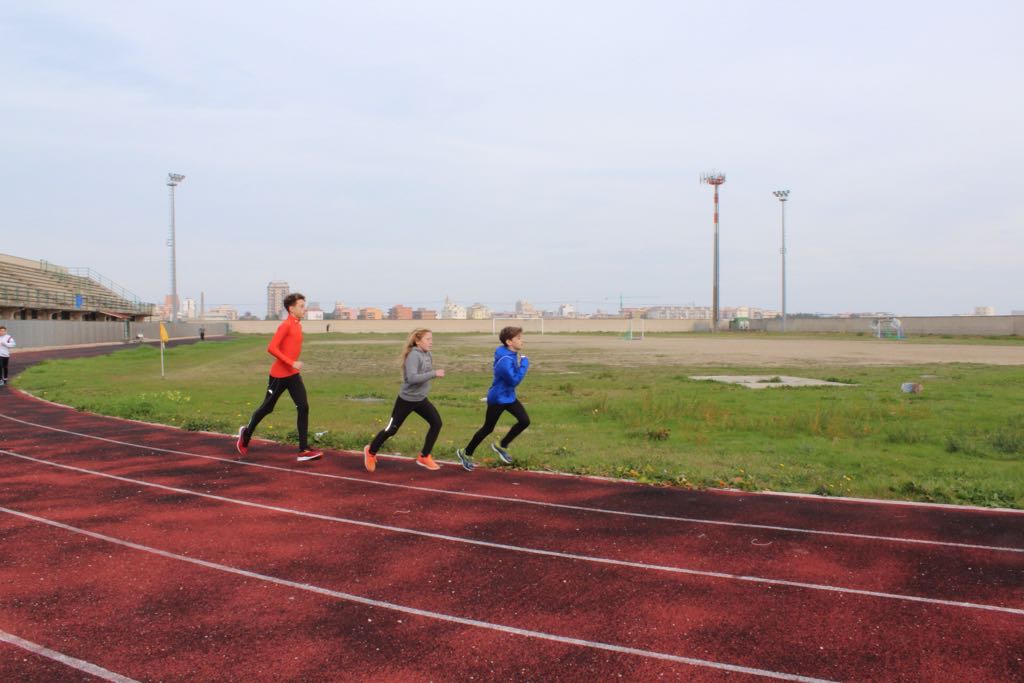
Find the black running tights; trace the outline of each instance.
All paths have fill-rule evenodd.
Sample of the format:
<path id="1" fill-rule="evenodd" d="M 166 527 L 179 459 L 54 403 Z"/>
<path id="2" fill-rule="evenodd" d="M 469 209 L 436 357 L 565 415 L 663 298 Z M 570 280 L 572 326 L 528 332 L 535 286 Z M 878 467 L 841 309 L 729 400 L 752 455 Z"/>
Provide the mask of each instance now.
<path id="1" fill-rule="evenodd" d="M 442 427 L 442 421 L 437 410 L 427 398 L 419 401 L 409 401 L 397 396 L 393 409 L 392 414 L 387 426 L 377 434 L 369 448 L 370 453 L 375 455 L 387 439 L 396 434 L 403 423 L 410 413 L 414 412 L 423 418 L 429 425 L 421 454 L 425 456 L 430 455 Z"/>
<path id="2" fill-rule="evenodd" d="M 299 450 L 308 450 L 308 426 L 309 406 L 306 391 L 300 373 L 283 378 L 269 377 L 267 392 L 262 404 L 254 411 L 246 429 L 247 440 L 252 437 L 259 423 L 274 410 L 276 403 L 286 389 L 297 407 L 297 430 L 299 438 Z"/>
<path id="3" fill-rule="evenodd" d="M 512 404 L 488 404 L 484 424 L 474 435 L 465 450 L 468 455 L 472 455 L 478 446 L 495 428 L 502 413 L 506 410 L 518 420 L 512 427 L 499 444 L 506 449 L 514 439 L 530 425 L 530 419 L 524 407 L 518 399 Z"/>

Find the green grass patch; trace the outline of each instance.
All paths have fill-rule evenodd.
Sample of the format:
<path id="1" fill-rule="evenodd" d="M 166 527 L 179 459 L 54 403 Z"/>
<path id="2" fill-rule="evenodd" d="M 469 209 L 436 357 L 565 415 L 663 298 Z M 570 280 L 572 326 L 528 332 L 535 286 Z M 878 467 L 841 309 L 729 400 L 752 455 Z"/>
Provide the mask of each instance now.
<path id="1" fill-rule="evenodd" d="M 1024 367 L 956 364 L 885 367 L 721 367 L 689 367 L 669 361 L 631 365 L 626 355 L 606 354 L 603 362 L 581 361 L 578 342 L 562 347 L 550 336 L 530 354 L 532 369 L 518 392 L 532 418 L 532 427 L 513 444 L 518 467 L 627 478 L 644 482 L 691 487 L 726 487 L 1024 508 Z M 160 379 L 159 349 L 138 347 L 95 358 L 40 363 L 20 375 L 15 385 L 41 397 L 84 410 L 198 430 L 233 434 L 262 399 L 270 361 L 264 336 L 239 336 L 223 342 L 176 347 L 166 352 L 167 378 Z M 310 398 L 312 442 L 326 447 L 358 450 L 386 423 L 400 382 L 400 336 L 330 334 L 307 338 L 303 374 Z M 449 371 L 446 378 L 434 380 L 431 397 L 446 422 L 434 454 L 449 460 L 481 424 L 494 344 L 490 335 L 436 335 L 434 364 Z M 690 374 L 777 374 L 832 380 L 856 386 L 788 388 L 755 391 L 742 387 L 687 379 Z M 260 426 L 259 436 L 294 443 L 295 409 L 287 396 Z M 413 414 L 385 450 L 417 454 L 426 425 Z M 924 376 L 922 394 L 901 394 L 901 381 Z M 494 436 L 499 439 L 511 424 L 506 415 Z M 477 454 L 483 463 L 495 462 L 483 448 Z"/>

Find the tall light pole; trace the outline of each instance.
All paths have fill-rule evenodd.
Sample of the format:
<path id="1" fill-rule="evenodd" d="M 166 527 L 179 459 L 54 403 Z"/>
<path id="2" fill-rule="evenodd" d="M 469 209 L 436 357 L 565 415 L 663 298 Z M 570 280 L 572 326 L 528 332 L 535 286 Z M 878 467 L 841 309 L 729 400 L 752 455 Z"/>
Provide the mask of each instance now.
<path id="1" fill-rule="evenodd" d="M 785 333 L 786 329 L 787 308 L 786 310 L 786 258 L 785 235 L 785 204 L 788 199 L 789 190 L 779 190 L 773 192 L 774 196 L 779 199 L 781 207 L 781 246 L 780 250 L 781 258 L 781 287 L 782 309 L 782 320 L 781 331 Z"/>
<path id="2" fill-rule="evenodd" d="M 176 282 L 176 250 L 175 227 L 175 187 L 185 179 L 183 174 L 169 173 L 167 183 L 169 188 L 170 204 L 170 236 L 167 242 L 167 246 L 171 248 L 171 322 L 177 322 L 177 316 L 178 300 Z"/>
<path id="3" fill-rule="evenodd" d="M 714 251 L 713 284 L 713 308 L 712 333 L 717 331 L 719 319 L 719 192 L 718 187 L 724 183 L 726 179 L 725 175 L 716 171 L 711 171 L 701 175 L 701 182 L 712 185 L 714 189 Z"/>

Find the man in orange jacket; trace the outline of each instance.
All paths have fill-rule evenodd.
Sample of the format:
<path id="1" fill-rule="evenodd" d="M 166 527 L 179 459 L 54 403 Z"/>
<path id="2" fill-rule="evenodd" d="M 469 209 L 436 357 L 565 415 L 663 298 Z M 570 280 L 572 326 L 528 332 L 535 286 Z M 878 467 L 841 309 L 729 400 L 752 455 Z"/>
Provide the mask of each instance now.
<path id="1" fill-rule="evenodd" d="M 297 429 L 299 437 L 299 448 L 298 461 L 314 460 L 322 457 L 322 451 L 310 449 L 307 442 L 309 408 L 306 391 L 300 374 L 303 364 L 299 359 L 302 345 L 302 330 L 300 321 L 305 316 L 306 304 L 304 295 L 297 293 L 289 293 L 282 302 L 289 314 L 278 328 L 267 349 L 276 359 L 270 370 L 267 392 L 262 404 L 254 412 L 248 424 L 240 427 L 236 447 L 240 455 L 246 455 L 251 437 L 261 420 L 271 413 L 282 393 L 287 390 L 297 407 Z"/>

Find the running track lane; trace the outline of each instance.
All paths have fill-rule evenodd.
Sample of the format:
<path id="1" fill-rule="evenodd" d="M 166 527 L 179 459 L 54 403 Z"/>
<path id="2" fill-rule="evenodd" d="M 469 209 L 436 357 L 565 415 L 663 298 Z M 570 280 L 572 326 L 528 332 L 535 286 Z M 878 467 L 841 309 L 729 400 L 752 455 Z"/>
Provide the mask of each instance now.
<path id="1" fill-rule="evenodd" d="M 26 524 L 4 535 L 27 535 L 32 551 L 24 558 L 43 568 L 23 578 L 35 583 L 32 596 L 13 595 L 12 602 L 41 615 L 16 625 L 95 665 L 141 681 L 315 681 L 540 680 L 552 661 L 563 662 L 579 676 L 609 675 L 630 680 L 721 680 L 720 671 L 569 643 L 562 643 L 350 601 L 321 587 L 288 581 L 184 557 L 178 558 L 112 543 L 25 520 Z M 77 680 L 77 672 L 54 678 L 51 661 L 21 661 L 19 682 Z M 730 680 L 764 680 L 763 676 L 739 676 Z"/>
<path id="2" fill-rule="evenodd" d="M 772 580 L 819 584 L 846 589 L 895 593 L 910 599 L 921 596 L 939 600 L 976 601 L 992 607 L 1024 608 L 1019 588 L 1024 549 L 949 546 L 862 538 L 829 537 L 813 534 L 698 525 L 673 520 L 640 518 L 558 507 L 548 508 L 473 497 L 464 499 L 415 488 L 380 487 L 370 478 L 337 478 L 319 467 L 318 476 L 309 476 L 310 470 L 279 470 L 286 475 L 277 482 L 263 478 L 266 468 L 255 468 L 229 460 L 221 461 L 174 454 L 140 455 L 140 448 L 127 458 L 104 442 L 86 440 L 74 454 L 45 459 L 55 446 L 44 438 L 41 445 L 16 444 L 23 459 L 124 479 L 128 483 L 147 482 L 264 505 L 277 505 L 286 494 L 294 512 L 408 528 L 410 533 L 421 532 L 457 536 L 462 533 L 470 541 L 589 556 L 598 555 L 609 560 L 672 567 L 681 571 L 720 572 Z M 430 477 L 465 477 L 455 467 Z M 21 497 L 33 497 L 33 481 L 26 482 Z"/>
<path id="3" fill-rule="evenodd" d="M 132 679 L 126 678 L 90 663 L 72 658 L 4 632 L 0 631 L 0 681 L 20 682 L 45 681 L 49 682 L 74 680 L 81 681 L 109 681 L 119 683 L 132 683 Z"/>
<path id="4" fill-rule="evenodd" d="M 565 681 L 610 676 L 638 680 L 721 680 L 721 671 L 744 672 L 712 662 L 683 667 L 651 652 L 580 641 L 556 642 L 542 633 L 493 629 L 489 623 L 456 622 L 442 614 L 383 608 L 369 611 L 327 588 L 181 555 L 171 558 L 187 565 L 163 567 L 149 555 L 126 557 L 121 542 L 95 547 L 94 536 L 52 534 L 50 525 L 15 528 L 29 537 L 31 565 L 45 568 L 15 583 L 14 590 L 29 584 L 30 596 L 12 595 L 16 608 L 32 601 L 32 616 L 44 611 L 44 623 L 18 623 L 21 629 L 60 641 L 65 650 L 144 680 L 335 680 L 342 677 L 375 680 L 535 680 L 551 677 L 552 662 L 558 662 Z M 282 585 L 337 600 L 320 603 L 296 603 L 297 596 L 270 591 Z M 40 589 L 49 595 L 73 593 L 76 600 L 35 598 Z M 194 575 L 196 563 L 227 575 Z M 41 522 L 18 512 L 15 521 Z M 807 680 L 800 677 L 780 676 L 784 680 Z M 169 556 L 160 550 L 157 561 Z"/>
<path id="5" fill-rule="evenodd" d="M 800 664 L 822 678 L 865 679 L 865 673 L 882 665 L 885 677 L 907 667 L 916 678 L 940 680 L 943 673 L 956 672 L 966 680 L 977 680 L 990 673 L 1005 674 L 991 650 L 1012 642 L 1022 622 L 1019 616 L 962 614 L 960 608 L 905 605 L 895 609 L 872 598 L 822 596 L 788 588 L 764 590 L 690 577 L 659 578 L 630 569 L 580 566 L 579 561 L 518 556 L 513 552 L 480 551 L 474 548 L 438 549 L 436 542 L 362 529 L 339 529 L 337 524 L 261 510 L 230 510 L 211 498 L 192 505 L 178 493 L 142 491 L 112 480 L 82 482 L 80 474 L 61 469 L 58 474 L 29 473 L 28 478 L 45 484 L 22 508 L 46 510 L 45 517 L 145 545 L 162 547 L 189 557 L 202 557 L 231 566 L 250 566 L 262 574 L 295 573 L 287 579 L 343 591 L 347 582 L 373 597 L 446 614 L 473 611 L 469 618 L 495 621 L 521 628 L 676 654 L 681 647 L 711 653 L 710 660 L 749 666 L 744 657 L 774 664 Z M 969 642 L 950 643 L 944 634 L 973 622 Z M 895 633 L 914 643 L 910 652 L 894 651 L 890 645 Z M 331 556 L 337 546 L 347 549 L 344 555 Z M 377 565 L 364 559 L 370 554 L 378 556 Z M 770 671 L 794 671 L 790 668 L 770 666 Z M 53 469 L 42 463 L 31 463 L 35 468 Z M 289 538 L 290 544 L 282 548 L 280 538 Z"/>

